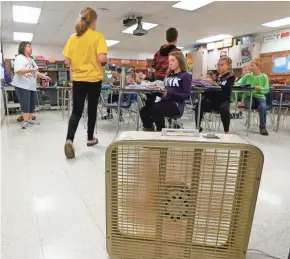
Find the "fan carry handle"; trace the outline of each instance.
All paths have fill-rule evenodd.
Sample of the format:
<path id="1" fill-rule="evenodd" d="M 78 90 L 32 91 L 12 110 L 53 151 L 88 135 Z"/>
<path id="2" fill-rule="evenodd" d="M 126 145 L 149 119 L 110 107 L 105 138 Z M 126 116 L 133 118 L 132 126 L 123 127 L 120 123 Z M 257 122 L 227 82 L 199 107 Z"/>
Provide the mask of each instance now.
<path id="1" fill-rule="evenodd" d="M 177 136 L 184 135 L 189 135 L 189 134 L 193 136 L 194 137 L 199 137 L 200 135 L 199 131 L 195 129 L 177 129 L 163 128 L 161 134 L 161 136 L 168 136 L 170 132 L 171 133 L 176 133 L 174 134 L 170 134 L 171 136 L 173 135 Z"/>

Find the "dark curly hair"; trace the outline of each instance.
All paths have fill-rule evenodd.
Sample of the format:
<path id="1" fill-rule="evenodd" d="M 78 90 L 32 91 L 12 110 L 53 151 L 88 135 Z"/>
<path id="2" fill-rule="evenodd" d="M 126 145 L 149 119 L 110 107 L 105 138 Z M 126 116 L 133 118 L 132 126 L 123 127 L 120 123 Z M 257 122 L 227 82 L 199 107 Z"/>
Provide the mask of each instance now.
<path id="1" fill-rule="evenodd" d="M 31 43 L 29 42 L 21 42 L 19 45 L 18 52 L 19 56 L 20 54 L 25 55 L 25 48 L 27 45 L 31 45 Z"/>

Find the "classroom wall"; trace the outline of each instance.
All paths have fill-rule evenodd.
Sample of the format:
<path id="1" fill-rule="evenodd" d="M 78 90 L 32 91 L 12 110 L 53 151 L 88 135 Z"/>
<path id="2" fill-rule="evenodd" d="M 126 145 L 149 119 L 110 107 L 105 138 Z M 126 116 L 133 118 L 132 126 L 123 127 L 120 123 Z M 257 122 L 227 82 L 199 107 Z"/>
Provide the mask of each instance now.
<path id="1" fill-rule="evenodd" d="M 258 42 L 262 42 L 261 49 L 261 54 L 269 53 L 273 52 L 277 52 L 290 50 L 290 38 L 288 39 L 282 39 L 270 42 L 264 43 L 263 41 L 263 37 L 271 35 L 279 34 L 283 32 L 290 32 L 290 28 L 285 28 L 287 29 L 273 31 L 266 33 L 257 34 L 256 39 Z"/>
<path id="2" fill-rule="evenodd" d="M 154 53 L 144 52 L 140 52 L 128 50 L 120 50 L 116 48 L 115 48 L 110 49 L 109 47 L 109 58 L 127 59 L 131 59 L 146 60 L 147 58 L 152 59 L 154 55 Z M 33 55 L 35 55 L 44 56 L 47 60 L 49 57 L 53 57 L 57 60 L 63 60 L 64 58 L 62 54 L 63 47 L 59 46 L 41 45 L 36 45 L 32 44 L 33 50 Z M 15 54 L 18 52 L 18 48 L 19 44 L 15 43 L 4 43 L 3 46 L 4 58 L 7 59 L 11 59 L 15 58 Z"/>

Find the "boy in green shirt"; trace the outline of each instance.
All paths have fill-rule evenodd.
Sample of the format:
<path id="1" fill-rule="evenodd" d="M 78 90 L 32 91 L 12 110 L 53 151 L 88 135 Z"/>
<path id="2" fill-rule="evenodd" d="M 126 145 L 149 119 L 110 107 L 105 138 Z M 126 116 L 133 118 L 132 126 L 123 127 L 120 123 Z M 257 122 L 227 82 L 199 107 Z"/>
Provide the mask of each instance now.
<path id="1" fill-rule="evenodd" d="M 260 134 L 265 136 L 269 135 L 266 126 L 266 118 L 267 114 L 265 93 L 266 95 L 269 91 L 269 80 L 267 75 L 261 72 L 260 67 L 261 69 L 261 61 L 258 59 L 254 59 L 251 63 L 249 68 L 251 72 L 243 76 L 235 85 L 240 85 L 249 84 L 253 87 L 255 87 L 255 91 L 253 91 L 252 96 L 253 96 L 252 103 L 252 108 L 258 108 L 259 112 L 260 122 Z M 244 103 L 248 109 L 250 105 L 250 93 L 245 93 L 242 98 L 242 102 Z"/>

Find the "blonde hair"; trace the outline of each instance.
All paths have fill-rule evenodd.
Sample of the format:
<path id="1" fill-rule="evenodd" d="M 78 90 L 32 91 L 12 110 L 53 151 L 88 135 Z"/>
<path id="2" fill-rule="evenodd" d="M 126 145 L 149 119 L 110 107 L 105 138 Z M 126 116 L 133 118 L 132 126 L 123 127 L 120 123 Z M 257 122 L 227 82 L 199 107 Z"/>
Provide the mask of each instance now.
<path id="1" fill-rule="evenodd" d="M 260 59 L 253 59 L 252 62 L 253 63 L 260 69 L 261 69 L 262 64 L 262 60 Z"/>
<path id="2" fill-rule="evenodd" d="M 186 66 L 186 61 L 185 57 L 181 51 L 176 51 L 169 53 L 169 56 L 174 56 L 177 60 L 179 64 L 180 70 L 183 72 L 188 72 L 187 65 Z M 166 76 L 167 77 L 171 74 L 175 72 L 168 67 L 167 73 Z"/>
<path id="3" fill-rule="evenodd" d="M 97 19 L 97 15 L 96 11 L 91 8 L 87 7 L 82 9 L 78 18 L 75 25 L 75 29 L 77 36 L 80 36 L 84 34 L 92 23 L 94 21 Z"/>
<path id="4" fill-rule="evenodd" d="M 228 65 L 230 73 L 231 71 L 232 73 L 232 59 L 230 57 L 226 56 L 222 56 L 219 60 L 218 63 L 223 60 L 225 60 L 227 65 Z"/>

